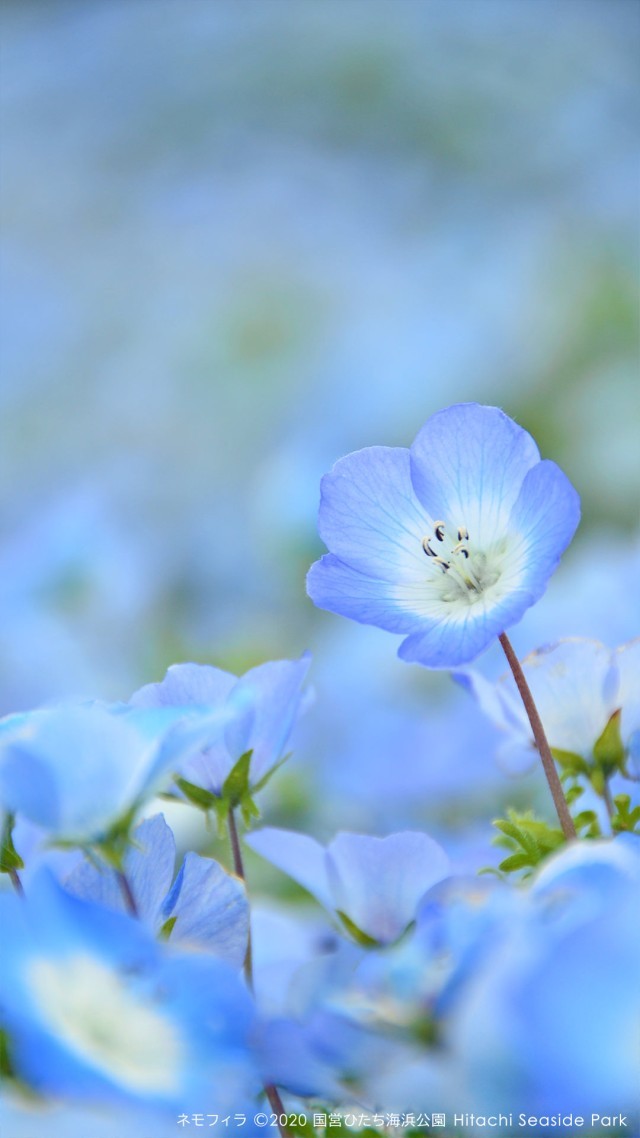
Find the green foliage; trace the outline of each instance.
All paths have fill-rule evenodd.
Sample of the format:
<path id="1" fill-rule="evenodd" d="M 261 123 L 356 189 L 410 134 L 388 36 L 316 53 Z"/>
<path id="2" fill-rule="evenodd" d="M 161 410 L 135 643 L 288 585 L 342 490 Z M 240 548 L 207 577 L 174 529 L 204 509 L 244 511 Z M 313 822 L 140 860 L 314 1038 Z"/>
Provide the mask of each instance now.
<path id="1" fill-rule="evenodd" d="M 22 859 L 15 849 L 12 836 L 15 818 L 12 813 L 6 813 L 0 839 L 0 872 L 8 873 L 23 868 L 24 864 Z"/>
<path id="2" fill-rule="evenodd" d="M 621 713 L 620 709 L 614 712 L 594 746 L 593 751 L 596 768 L 601 772 L 605 779 L 617 771 L 624 772 L 625 768 L 625 751 L 622 741 L 620 729 Z"/>
<path id="3" fill-rule="evenodd" d="M 160 940 L 167 941 L 170 937 L 173 929 L 177 920 L 176 915 L 167 919 L 163 924 L 158 935 Z"/>
<path id="4" fill-rule="evenodd" d="M 520 813 L 510 808 L 507 818 L 494 820 L 493 824 L 499 832 L 493 843 L 512 852 L 498 866 L 500 873 L 510 873 L 523 870 L 523 877 L 528 876 L 537 866 L 565 842 L 562 831 L 536 819 L 530 811 Z"/>
<path id="5" fill-rule="evenodd" d="M 290 756 L 286 755 L 255 783 L 251 784 L 251 762 L 254 750 L 249 750 L 241 755 L 224 781 L 220 794 L 216 794 L 182 778 L 176 778 L 176 784 L 189 802 L 208 814 L 215 813 L 220 830 L 223 830 L 230 810 L 239 808 L 245 825 L 249 826 L 254 819 L 261 816 L 254 797 L 268 782 L 274 773 Z"/>
<path id="6" fill-rule="evenodd" d="M 640 805 L 631 809 L 631 797 L 627 794 L 620 794 L 614 797 L 614 802 L 617 812 L 613 817 L 611 821 L 612 827 L 615 832 L 625 832 L 640 833 Z"/>

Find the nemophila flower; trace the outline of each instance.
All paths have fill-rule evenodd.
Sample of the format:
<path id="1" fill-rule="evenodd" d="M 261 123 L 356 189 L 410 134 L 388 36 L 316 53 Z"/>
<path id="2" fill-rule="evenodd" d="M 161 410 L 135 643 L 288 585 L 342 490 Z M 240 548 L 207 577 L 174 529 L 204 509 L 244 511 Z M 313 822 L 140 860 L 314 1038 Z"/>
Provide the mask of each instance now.
<path id="1" fill-rule="evenodd" d="M 591 772 L 599 755 L 606 762 L 608 753 L 611 758 L 611 772 L 640 761 L 640 638 L 612 650 L 595 640 L 570 638 L 533 652 L 522 661 L 522 667 L 553 750 L 578 773 Z M 529 722 L 510 672 L 493 684 L 475 671 L 467 671 L 455 677 L 474 694 L 482 709 L 505 734 L 500 754 L 508 765 L 517 768 L 533 763 L 537 756 Z M 604 735 L 609 726 L 610 738 Z"/>
<path id="2" fill-rule="evenodd" d="M 255 1019 L 252 1001 L 235 969 L 206 953 L 180 953 L 158 943 L 141 922 L 67 894 L 46 871 L 34 878 L 26 900 L 10 893 L 0 896 L 0 911 L 3 929 L 3 964 L 0 973 L 0 1000 L 13 1070 L 37 1093 L 60 1099 L 95 1102 L 131 1101 L 169 1109 L 200 1109 L 194 1103 L 208 1096 L 232 1108 L 260 1088 L 248 1046 Z"/>
<path id="3" fill-rule="evenodd" d="M 436 668 L 459 665 L 475 658 L 494 637 L 516 622 L 541 595 L 579 521 L 579 496 L 554 462 L 542 461 L 532 437 L 497 408 L 461 403 L 431 416 L 409 449 L 376 446 L 356 452 L 340 460 L 322 480 L 318 531 L 330 550 L 308 573 L 308 594 L 318 606 L 406 636 L 398 652 L 403 659 Z"/>
<path id="4" fill-rule="evenodd" d="M 174 881 L 176 851 L 173 833 L 162 815 L 156 815 L 138 825 L 131 835 L 131 844 L 124 858 L 123 868 L 140 918 L 156 933 L 163 930 L 170 935 L 171 944 L 205 949 L 241 968 L 246 953 L 249 919 L 247 898 L 243 882 L 229 873 L 215 860 L 188 851 Z M 127 912 L 124 898 L 116 873 L 108 867 L 83 858 L 65 879 L 65 888 L 74 895 L 100 904 L 112 910 Z"/>
<path id="5" fill-rule="evenodd" d="M 188 663 L 171 666 L 162 682 L 147 685 L 135 692 L 130 701 L 131 707 L 152 709 L 183 708 L 228 713 L 228 724 L 223 733 L 213 730 L 211 735 L 181 768 L 181 774 L 188 782 L 216 796 L 221 796 L 227 779 L 243 756 L 248 755 L 247 768 L 242 774 L 243 785 L 249 793 L 259 787 L 282 758 L 292 730 L 299 715 L 307 706 L 309 695 L 302 688 L 310 663 L 310 656 L 306 652 L 298 661 L 283 660 L 266 663 L 251 669 L 240 678 L 213 666 Z"/>
<path id="6" fill-rule="evenodd" d="M 415 918 L 419 902 L 430 888 L 448 874 L 448 858 L 440 846 L 425 834 L 408 831 L 381 838 L 359 834 L 341 833 L 334 838 L 326 850 L 315 840 L 306 835 L 268 827 L 249 835 L 246 840 L 253 849 L 301 884 L 331 913 L 335 915 L 351 935 L 359 942 L 388 944 L 398 940 Z"/>
<path id="7" fill-rule="evenodd" d="M 111 827 L 169 784 L 172 774 L 200 742 L 203 731 L 208 739 L 218 738 L 233 715 L 229 708 L 183 720 L 171 712 L 149 711 L 124 714 L 119 707 L 110 709 L 98 704 L 89 706 L 62 706 L 15 715 L 0 721 L 0 807 L 23 815 L 58 839 L 80 843 L 102 839 Z"/>

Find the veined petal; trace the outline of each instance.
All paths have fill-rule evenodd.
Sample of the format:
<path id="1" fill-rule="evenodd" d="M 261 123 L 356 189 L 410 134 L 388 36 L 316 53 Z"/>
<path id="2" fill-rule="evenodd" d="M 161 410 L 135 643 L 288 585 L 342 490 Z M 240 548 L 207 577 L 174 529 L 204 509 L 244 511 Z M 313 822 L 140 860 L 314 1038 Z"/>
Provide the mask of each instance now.
<path id="1" fill-rule="evenodd" d="M 580 520 L 580 501 L 579 496 L 567 477 L 554 462 L 545 459 L 528 472 L 523 482 L 509 519 L 510 539 L 510 563 L 513 573 L 532 594 L 532 600 L 537 600 L 544 590 L 549 577 L 572 538 Z"/>
<path id="2" fill-rule="evenodd" d="M 430 533 L 429 520 L 416 497 L 411 483 L 409 450 L 376 446 L 357 451 L 338 461 L 321 482 L 321 501 L 319 515 L 319 533 L 331 551 L 342 561 L 370 577 L 397 582 L 423 580 L 425 554 L 421 542 Z"/>
<path id="3" fill-rule="evenodd" d="M 422 833 L 407 831 L 382 838 L 361 834 L 339 833 L 327 849 L 327 868 L 335 908 L 346 914 L 360 930 L 381 943 L 388 944 L 397 939 L 415 918 L 419 902 L 430 887 L 449 874 L 449 859 L 437 842 Z"/>
<path id="4" fill-rule="evenodd" d="M 282 757 L 288 740 L 301 708 L 303 698 L 302 685 L 309 669 L 311 658 L 310 653 L 306 653 L 298 660 L 284 660 L 270 661 L 252 668 L 239 679 L 234 690 L 234 700 L 254 710 L 250 730 L 244 741 L 241 733 L 234 737 L 233 730 L 227 732 L 226 739 L 230 752 L 238 757 L 250 747 L 253 751 L 251 766 L 251 782 L 256 783 Z"/>
<path id="5" fill-rule="evenodd" d="M 432 668 L 454 667 L 471 662 L 506 628 L 517 621 L 531 602 L 531 595 L 524 590 L 518 588 L 498 604 L 482 599 L 465 609 L 452 606 L 450 616 L 443 605 L 443 615 L 423 621 L 423 628 L 404 639 L 398 651 L 400 658 Z"/>
<path id="6" fill-rule="evenodd" d="M 191 852 L 185 854 L 185 859 L 164 907 L 164 916 L 177 918 L 171 934 L 172 941 L 188 942 L 195 947 L 205 948 L 237 967 L 241 966 L 246 953 L 249 923 L 248 906 L 243 881 L 229 873 L 216 861 Z"/>
<path id="7" fill-rule="evenodd" d="M 481 543 L 492 540 L 506 530 L 511 510 L 517 498 L 525 475 L 540 459 L 538 449 L 531 436 L 497 408 L 468 403 L 455 405 L 432 416 L 418 434 L 411 448 L 411 479 L 417 497 L 431 517 L 444 520 L 452 529 L 465 525 L 473 540 Z"/>
<path id="8" fill-rule="evenodd" d="M 621 726 L 623 741 L 628 742 L 633 735 L 637 748 L 637 736 L 640 731 L 640 638 L 637 638 L 619 647 L 613 655 L 619 678 L 619 687 L 617 695 L 617 706 L 622 708 Z"/>
<path id="9" fill-rule="evenodd" d="M 349 617 L 361 623 L 372 624 L 392 632 L 406 633 L 415 628 L 418 619 L 417 606 L 424 591 L 424 584 L 392 582 L 370 577 L 352 568 L 332 554 L 326 554 L 312 566 L 307 576 L 307 592 L 316 605 L 327 610 Z"/>

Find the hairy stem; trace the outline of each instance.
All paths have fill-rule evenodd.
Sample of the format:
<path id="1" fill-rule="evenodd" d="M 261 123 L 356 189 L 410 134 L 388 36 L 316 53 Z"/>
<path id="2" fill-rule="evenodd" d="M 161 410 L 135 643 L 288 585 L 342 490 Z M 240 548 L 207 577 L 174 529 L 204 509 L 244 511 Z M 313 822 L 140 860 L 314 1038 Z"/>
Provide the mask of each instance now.
<path id="1" fill-rule="evenodd" d="M 234 870 L 235 874 L 246 884 L 246 877 L 237 827 L 233 808 L 229 808 L 228 817 L 228 827 Z M 266 1096 L 273 1111 L 278 1117 L 282 1116 L 286 1117 L 286 1112 L 278 1090 L 272 1083 L 264 1086 Z M 244 964 L 245 975 L 248 987 L 253 993 L 253 970 L 251 932 L 249 928 L 246 954 Z M 290 1132 L 285 1124 L 278 1122 L 279 1131 L 283 1138 L 290 1138 Z"/>
<path id="2" fill-rule="evenodd" d="M 527 714 L 534 738 L 535 743 L 541 759 L 544 771 L 565 838 L 569 841 L 575 839 L 577 835 L 561 783 L 536 705 L 521 666 L 506 633 L 501 633 L 499 638 Z"/>

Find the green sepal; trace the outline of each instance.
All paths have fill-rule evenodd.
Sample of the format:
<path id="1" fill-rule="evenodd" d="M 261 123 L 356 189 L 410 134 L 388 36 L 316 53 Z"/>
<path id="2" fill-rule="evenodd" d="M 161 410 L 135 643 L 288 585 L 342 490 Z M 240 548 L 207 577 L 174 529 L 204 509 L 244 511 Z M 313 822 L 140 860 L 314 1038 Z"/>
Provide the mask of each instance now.
<path id="1" fill-rule="evenodd" d="M 5 817 L 0 840 L 0 872 L 8 873 L 23 868 L 24 864 L 23 860 L 17 852 L 14 845 L 12 836 L 15 819 L 15 815 L 8 812 Z"/>
<path id="2" fill-rule="evenodd" d="M 498 866 L 499 870 L 506 873 L 532 867 L 531 856 L 527 853 L 516 853 L 503 860 Z"/>
<path id="3" fill-rule="evenodd" d="M 252 749 L 242 754 L 224 781 L 220 797 L 225 801 L 228 809 L 232 809 L 240 805 L 243 799 L 249 792 L 249 782 L 251 761 L 253 754 Z"/>
<path id="4" fill-rule="evenodd" d="M 161 941 L 168 941 L 170 937 L 177 920 L 177 916 L 174 916 L 167 919 L 159 930 L 158 936 Z"/>
<path id="5" fill-rule="evenodd" d="M 178 776 L 175 780 L 176 784 L 189 802 L 207 813 L 213 809 L 218 809 L 221 800 L 219 796 L 215 795 L 211 792 L 194 784 Z"/>
<path id="6" fill-rule="evenodd" d="M 640 805 L 631 809 L 631 797 L 627 794 L 620 794 L 615 796 L 614 801 L 617 811 L 616 815 L 612 818 L 612 827 L 615 832 L 630 832 L 634 833 L 640 831 Z"/>
<path id="7" fill-rule="evenodd" d="M 563 774 L 568 775 L 575 776 L 579 774 L 583 774 L 589 777 L 591 773 L 591 768 L 588 762 L 581 756 L 575 753 L 552 747 L 551 752 L 554 759 L 560 767 Z"/>
<path id="8" fill-rule="evenodd" d="M 603 773 L 606 778 L 616 771 L 624 771 L 625 755 L 625 750 L 622 742 L 620 726 L 621 718 L 621 709 L 617 709 L 611 716 L 603 731 L 594 745 L 593 750 L 594 758 L 598 767 Z"/>
<path id="9" fill-rule="evenodd" d="M 577 799 L 583 795 L 585 787 L 575 784 L 565 791 L 565 797 L 568 805 L 572 805 Z"/>
<path id="10" fill-rule="evenodd" d="M 354 941 L 363 947 L 370 948 L 376 948 L 380 947 L 380 942 L 357 927 L 344 912 L 337 910 L 337 915 L 347 931 Z"/>
<path id="11" fill-rule="evenodd" d="M 574 818 L 574 823 L 577 831 L 583 838 L 598 838 L 602 836 L 597 815 L 594 810 L 586 810 L 577 814 Z"/>

